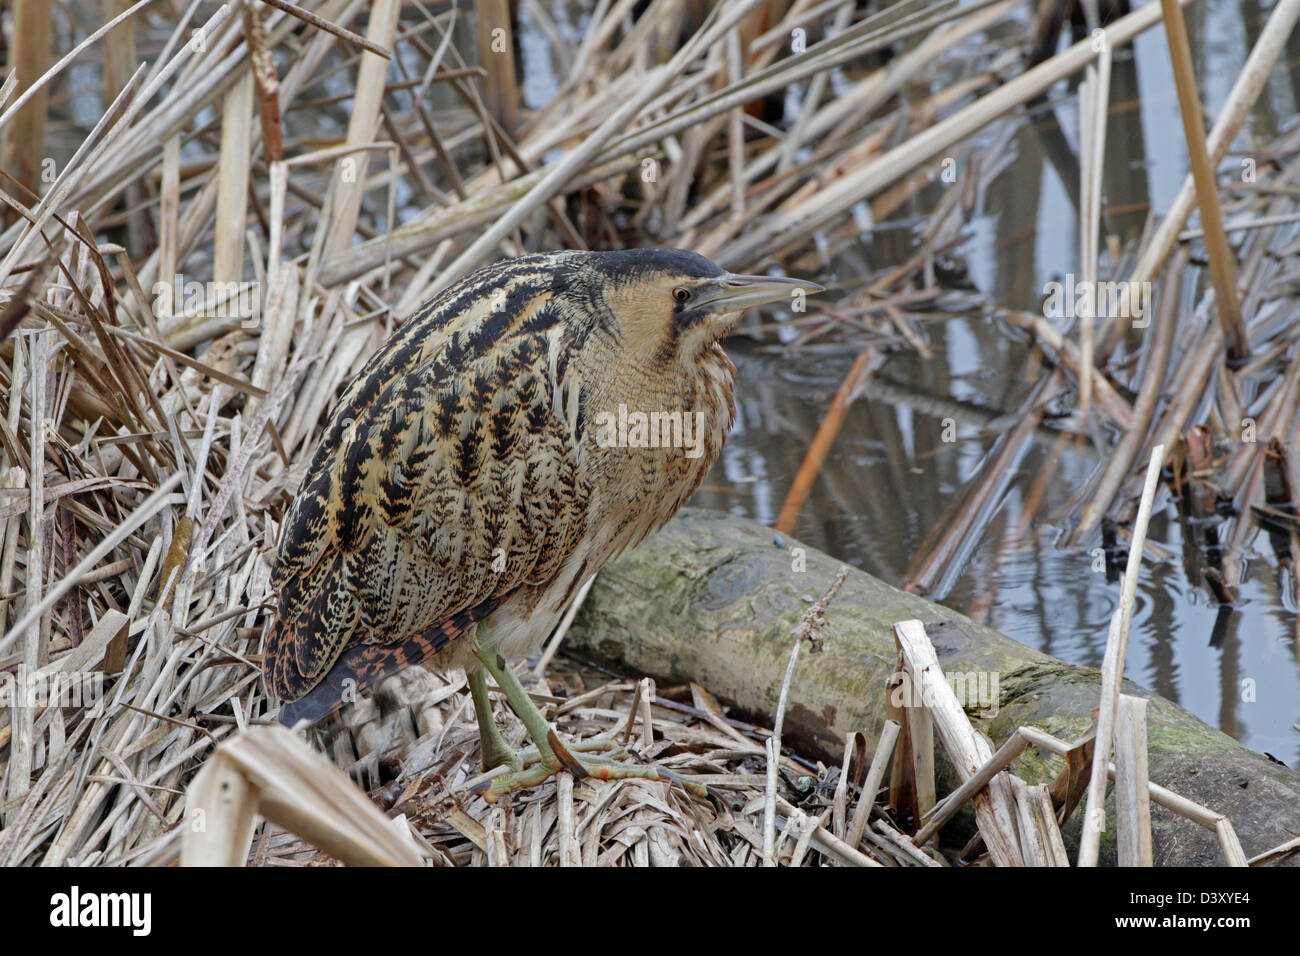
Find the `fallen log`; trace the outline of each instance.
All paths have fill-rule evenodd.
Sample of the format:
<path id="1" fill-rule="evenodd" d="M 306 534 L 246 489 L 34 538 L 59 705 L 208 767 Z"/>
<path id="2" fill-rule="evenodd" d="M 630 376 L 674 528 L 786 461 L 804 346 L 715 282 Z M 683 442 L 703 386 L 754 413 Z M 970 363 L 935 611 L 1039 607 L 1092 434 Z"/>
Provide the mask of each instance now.
<path id="1" fill-rule="evenodd" d="M 752 522 L 713 511 L 686 508 L 664 529 L 602 571 L 566 638 L 565 651 L 625 673 L 653 676 L 662 685 L 695 681 L 732 707 L 735 716 L 770 726 L 797 624 L 803 611 L 838 573 L 842 562 Z M 892 587 L 860 571 L 852 570 L 827 612 L 823 652 L 803 654 L 794 673 L 782 739 L 795 753 L 839 763 L 846 734 L 862 730 L 873 746 L 887 717 L 886 681 L 895 673 L 894 623 L 913 618 L 924 622 L 945 674 L 971 690 L 965 706 L 975 726 L 999 745 L 1020 725 L 1033 725 L 1067 741 L 1085 733 L 1100 697 L 1099 672 L 1054 659 L 940 605 Z M 1174 704 L 1126 680 L 1123 693 L 1147 699 L 1149 779 L 1229 817 L 1249 858 L 1300 834 L 1300 775 L 1231 739 Z M 1155 865 L 1221 865 L 1223 858 L 1214 834 L 1157 806 L 1152 812 Z M 1030 747 L 1012 766 L 1030 784 L 1051 782 L 1064 761 Z M 1109 796 L 1101 862 L 1114 863 L 1114 806 Z M 960 782 L 942 758 L 937 772 L 945 793 Z M 1064 831 L 1073 860 L 1080 816 L 1077 810 Z M 1272 862 L 1300 865 L 1300 852 L 1292 852 Z M 995 699 L 974 700 L 976 689 L 996 689 Z"/>

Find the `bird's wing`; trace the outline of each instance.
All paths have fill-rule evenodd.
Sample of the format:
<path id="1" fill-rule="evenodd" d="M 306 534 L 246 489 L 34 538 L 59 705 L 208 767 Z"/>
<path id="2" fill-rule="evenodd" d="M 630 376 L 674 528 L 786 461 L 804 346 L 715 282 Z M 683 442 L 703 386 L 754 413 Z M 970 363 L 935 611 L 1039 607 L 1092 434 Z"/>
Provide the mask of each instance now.
<path id="1" fill-rule="evenodd" d="M 355 699 L 355 693 L 388 675 L 422 662 L 465 633 L 499 607 L 500 600 L 494 599 L 454 616 L 429 630 L 396 644 L 355 643 L 348 646 L 324 675 L 302 697 L 282 703 L 277 719 L 283 724 L 293 728 L 301 719 L 313 724 L 345 703 Z"/>
<path id="2" fill-rule="evenodd" d="M 581 404 L 561 321 L 544 290 L 508 309 L 473 308 L 434 333 L 391 339 L 339 401 L 307 477 L 286 518 L 273 582 L 280 594 L 279 613 L 265 647 L 269 683 L 281 699 L 296 700 L 317 684 L 346 650 L 362 645 L 398 645 L 477 609 L 494 607 L 521 585 L 547 583 L 578 544 L 585 526 L 588 491 L 581 474 Z"/>

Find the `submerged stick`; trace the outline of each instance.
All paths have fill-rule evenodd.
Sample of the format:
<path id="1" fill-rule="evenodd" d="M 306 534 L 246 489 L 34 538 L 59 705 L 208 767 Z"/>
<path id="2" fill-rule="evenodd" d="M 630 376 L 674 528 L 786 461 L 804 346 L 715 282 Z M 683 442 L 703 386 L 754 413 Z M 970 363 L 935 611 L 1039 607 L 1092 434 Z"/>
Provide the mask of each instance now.
<path id="1" fill-rule="evenodd" d="M 791 534 L 800 512 L 846 418 L 848 410 L 860 393 L 861 386 L 879 363 L 881 357 L 874 347 L 868 347 L 861 352 L 846 375 L 794 478 L 775 525 L 777 532 Z"/>

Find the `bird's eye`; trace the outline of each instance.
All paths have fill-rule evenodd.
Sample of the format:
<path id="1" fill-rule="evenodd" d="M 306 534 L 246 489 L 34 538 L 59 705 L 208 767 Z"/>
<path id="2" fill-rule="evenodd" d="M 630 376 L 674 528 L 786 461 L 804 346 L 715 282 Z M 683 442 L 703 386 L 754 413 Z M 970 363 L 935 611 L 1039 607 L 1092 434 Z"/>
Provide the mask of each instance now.
<path id="1" fill-rule="evenodd" d="M 672 290 L 673 298 L 679 302 L 686 302 L 690 297 L 690 291 L 683 287 L 677 287 Z"/>

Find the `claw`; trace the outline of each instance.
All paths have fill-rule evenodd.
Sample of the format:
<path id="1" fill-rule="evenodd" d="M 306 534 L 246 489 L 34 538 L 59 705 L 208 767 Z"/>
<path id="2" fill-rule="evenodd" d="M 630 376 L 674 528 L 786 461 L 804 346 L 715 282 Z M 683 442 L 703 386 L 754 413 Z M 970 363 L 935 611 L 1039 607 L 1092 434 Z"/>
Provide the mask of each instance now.
<path id="1" fill-rule="evenodd" d="M 684 790 L 696 796 L 703 797 L 709 797 L 709 792 L 707 787 L 694 781 L 688 780 L 662 767 L 656 767 L 657 772 L 667 780 L 678 785 Z"/>
<path id="2" fill-rule="evenodd" d="M 589 775 L 587 768 L 563 743 L 552 727 L 548 735 L 548 743 L 561 764 L 574 776 L 575 780 L 581 780 Z"/>

